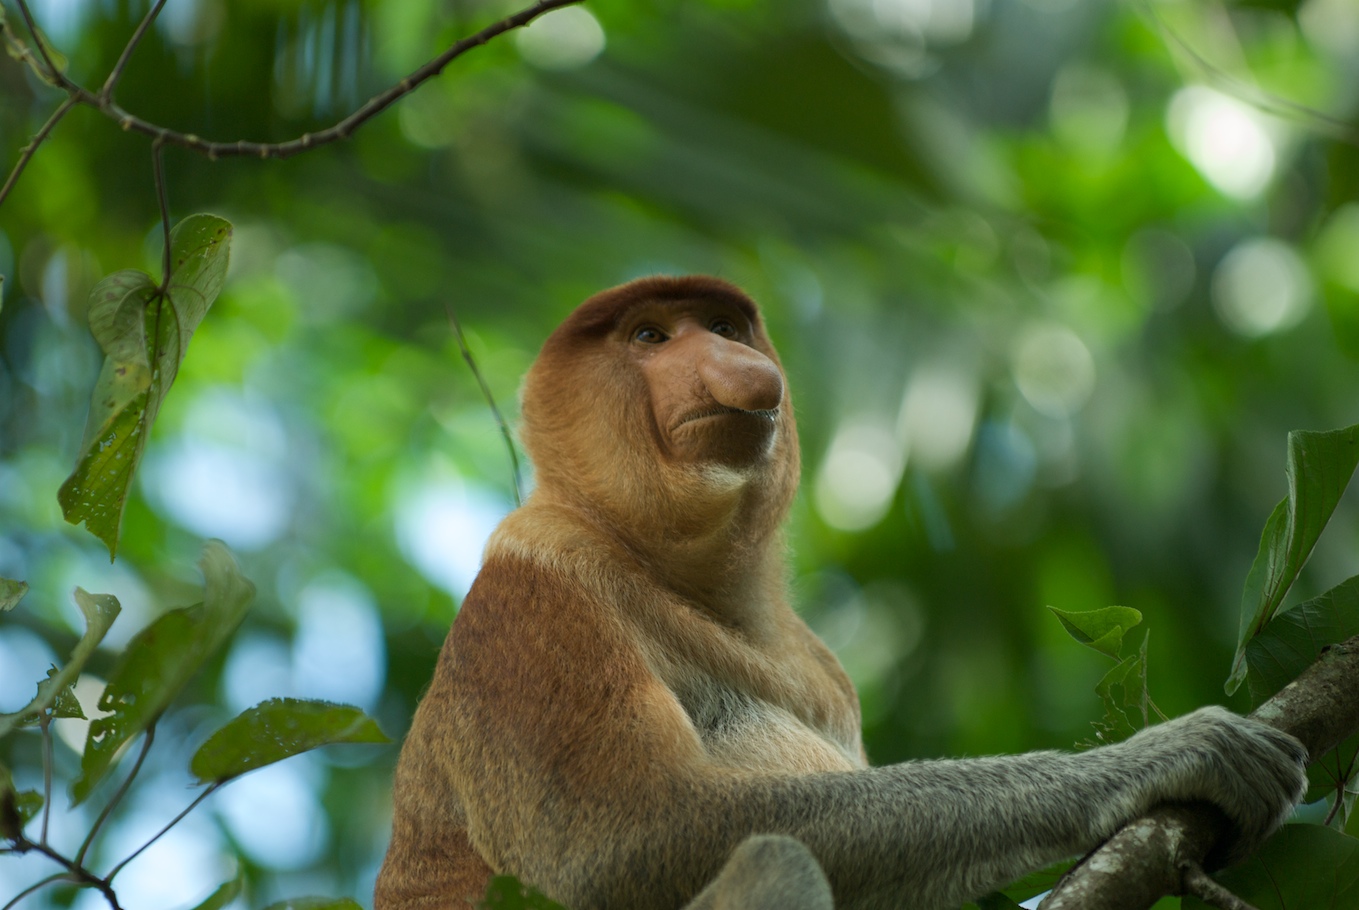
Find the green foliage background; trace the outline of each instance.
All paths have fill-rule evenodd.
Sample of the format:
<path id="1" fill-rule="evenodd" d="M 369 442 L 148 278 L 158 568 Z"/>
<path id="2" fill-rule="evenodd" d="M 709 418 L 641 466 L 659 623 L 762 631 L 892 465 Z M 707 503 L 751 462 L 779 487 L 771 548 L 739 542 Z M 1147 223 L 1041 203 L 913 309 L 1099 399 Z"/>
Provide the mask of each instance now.
<path id="1" fill-rule="evenodd" d="M 306 676 L 319 620 L 302 605 L 319 590 L 346 599 L 329 633 L 357 655 L 372 645 L 386 668 L 368 711 L 399 740 L 455 610 L 454 582 L 419 563 L 420 544 L 450 545 L 408 519 L 431 502 L 456 518 L 510 505 L 510 469 L 500 434 L 453 341 L 446 309 L 456 310 L 481 370 L 512 420 L 517 382 L 553 324 L 591 292 L 644 273 L 710 272 L 738 282 L 760 300 L 794 386 L 806 481 L 790 529 L 795 594 L 859 683 L 873 761 L 1066 745 L 1089 738 L 1108 661 L 1074 644 L 1049 612 L 1128 604 L 1151 630 L 1148 682 L 1158 705 L 1171 715 L 1225 697 L 1242 587 L 1267 515 L 1285 491 L 1285 432 L 1359 422 L 1358 13 L 1343 0 L 1151 3 L 1043 0 L 901 4 L 829 0 L 597 0 L 586 5 L 607 41 L 598 57 L 553 65 L 511 35 L 473 52 L 345 141 L 280 163 L 165 152 L 172 216 L 211 211 L 234 224 L 231 269 L 163 404 L 124 517 L 116 565 L 96 538 L 63 522 L 56 492 L 74 466 L 101 357 L 85 320 L 92 287 L 124 267 L 160 274 L 160 233 L 148 142 L 84 108 L 69 114 L 0 209 L 0 574 L 31 584 L 23 604 L 0 619 L 0 712 L 24 705 L 47 667 L 40 643 L 65 656 L 83 629 L 71 589 L 117 594 L 124 612 L 111 635 L 117 645 L 160 613 L 196 599 L 194 564 L 205 536 L 226 539 L 259 592 L 240 634 L 163 723 L 147 773 L 159 775 L 111 833 L 110 853 L 166 804 L 177 812 L 188 778 L 182 759 L 231 716 L 230 665 L 246 640 L 284 690 Z M 327 125 L 452 42 L 514 8 L 491 2 L 174 0 L 133 58 L 117 95 L 125 107 L 166 126 L 216 139 L 284 140 Z M 304 811 L 317 847 L 293 865 L 258 850 L 214 794 L 161 869 L 182 869 L 199 890 L 145 892 L 145 910 L 192 905 L 240 864 L 251 907 L 303 893 L 350 894 L 366 905 L 386 837 L 394 746 L 315 753 L 296 778 L 301 807 L 256 806 L 255 813 Z M 99 84 L 144 12 L 145 3 L 35 3 L 38 18 L 81 82 Z M 1240 154 L 1260 146 L 1207 112 L 1231 104 L 1268 137 L 1274 166 L 1256 192 L 1224 192 L 1193 159 L 1197 141 Z M 10 163 L 60 100 L 11 60 L 0 64 L 0 148 Z M 1292 598 L 1312 597 L 1357 571 L 1359 508 L 1348 493 Z M 1266 331 L 1233 308 L 1241 261 L 1277 265 L 1245 276 L 1275 303 L 1297 288 L 1297 305 Z M 19 732 L 0 741 L 0 762 L 36 768 L 37 737 Z M 57 765 L 73 778 L 80 757 L 60 740 Z M 100 651 L 86 671 L 107 680 L 113 660 Z M 447 563 L 476 561 L 473 541 Z"/>

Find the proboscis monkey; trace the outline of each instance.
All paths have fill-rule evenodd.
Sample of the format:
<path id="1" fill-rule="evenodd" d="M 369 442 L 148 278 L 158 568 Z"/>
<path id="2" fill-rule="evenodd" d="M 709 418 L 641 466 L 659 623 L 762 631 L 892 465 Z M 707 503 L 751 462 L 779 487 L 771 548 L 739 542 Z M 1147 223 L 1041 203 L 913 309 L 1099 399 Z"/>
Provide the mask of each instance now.
<path id="1" fill-rule="evenodd" d="M 522 438 L 536 468 L 537 490 L 499 526 L 443 648 L 433 680 L 404 743 L 396 775 L 394 833 L 376 891 L 376 910 L 464 909 L 483 897 L 490 874 L 511 873 L 574 910 L 673 910 L 677 908 L 946 908 L 1005 884 L 1035 868 L 1090 849 L 1130 819 L 1164 800 L 1210 800 L 1235 826 L 1234 855 L 1249 851 L 1280 823 L 1303 792 L 1305 751 L 1294 738 L 1220 708 L 1207 708 L 1143 731 L 1124 742 L 1082 752 L 911 762 L 870 769 L 862 749 L 857 695 L 838 661 L 787 604 L 781 524 L 799 481 L 798 445 L 787 383 L 755 304 L 736 287 L 713 278 L 689 277 L 637 280 L 587 299 L 547 340 L 524 387 Z"/>

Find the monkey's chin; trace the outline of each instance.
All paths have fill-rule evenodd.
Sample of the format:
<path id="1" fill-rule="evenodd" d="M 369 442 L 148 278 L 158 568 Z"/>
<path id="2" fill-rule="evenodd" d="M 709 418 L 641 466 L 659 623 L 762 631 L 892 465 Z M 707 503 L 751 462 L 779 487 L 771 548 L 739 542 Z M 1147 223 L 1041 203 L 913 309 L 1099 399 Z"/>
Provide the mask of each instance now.
<path id="1" fill-rule="evenodd" d="M 671 431 L 669 441 L 672 454 L 680 460 L 697 464 L 709 464 L 738 469 L 756 468 L 767 463 L 773 451 L 778 427 L 775 411 L 724 411 L 687 418 Z"/>

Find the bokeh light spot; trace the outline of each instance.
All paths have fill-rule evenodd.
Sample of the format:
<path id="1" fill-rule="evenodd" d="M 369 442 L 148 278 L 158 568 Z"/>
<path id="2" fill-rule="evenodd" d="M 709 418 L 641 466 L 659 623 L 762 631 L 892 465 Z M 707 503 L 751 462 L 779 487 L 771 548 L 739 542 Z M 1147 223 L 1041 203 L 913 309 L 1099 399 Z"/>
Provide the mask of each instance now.
<path id="1" fill-rule="evenodd" d="M 1242 199 L 1257 197 L 1269 183 L 1275 171 L 1277 157 L 1274 143 L 1261 115 L 1253 108 L 1233 98 L 1202 86 L 1191 86 L 1180 91 L 1172 98 L 1168 111 L 1168 127 L 1172 141 L 1179 150 L 1210 183 L 1226 195 Z"/>
<path id="2" fill-rule="evenodd" d="M 540 68 L 550 70 L 568 70 L 583 67 L 597 57 L 606 47 L 606 37 L 602 26 L 590 11 L 581 6 L 572 6 L 554 11 L 539 18 L 515 34 L 516 47 L 527 62 Z"/>
<path id="3" fill-rule="evenodd" d="M 1228 253 L 1219 264 L 1212 278 L 1212 300 L 1218 315 L 1230 329 L 1245 337 L 1256 337 L 1291 327 L 1303 318 L 1311 305 L 1312 287 L 1307 268 L 1289 244 L 1273 238 L 1255 238 L 1241 242 Z"/>

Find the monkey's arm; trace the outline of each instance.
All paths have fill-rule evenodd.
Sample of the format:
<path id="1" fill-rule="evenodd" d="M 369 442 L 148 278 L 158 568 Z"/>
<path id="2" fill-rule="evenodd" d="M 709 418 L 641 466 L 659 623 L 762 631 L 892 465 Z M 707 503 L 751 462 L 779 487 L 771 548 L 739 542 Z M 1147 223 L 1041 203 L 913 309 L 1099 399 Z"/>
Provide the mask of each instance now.
<path id="1" fill-rule="evenodd" d="M 573 909 L 679 907 L 711 880 L 739 842 L 755 832 L 789 834 L 806 844 L 826 871 L 840 908 L 951 907 L 1049 862 L 1090 849 L 1124 822 L 1162 801 L 1204 799 L 1219 805 L 1240 829 L 1242 845 L 1253 845 L 1279 822 L 1303 790 L 1302 751 L 1294 739 L 1221 709 L 1207 709 L 1142 732 L 1127 742 L 1077 754 L 1043 752 L 1007 757 L 917 762 L 864 770 L 796 775 L 740 774 L 715 762 L 673 694 L 649 670 L 639 643 L 605 609 L 572 595 L 570 581 L 543 568 L 521 567 L 469 595 L 454 629 L 452 673 L 436 676 L 435 687 L 450 685 L 453 714 L 444 743 L 472 842 L 494 870 L 514 873 Z"/>

